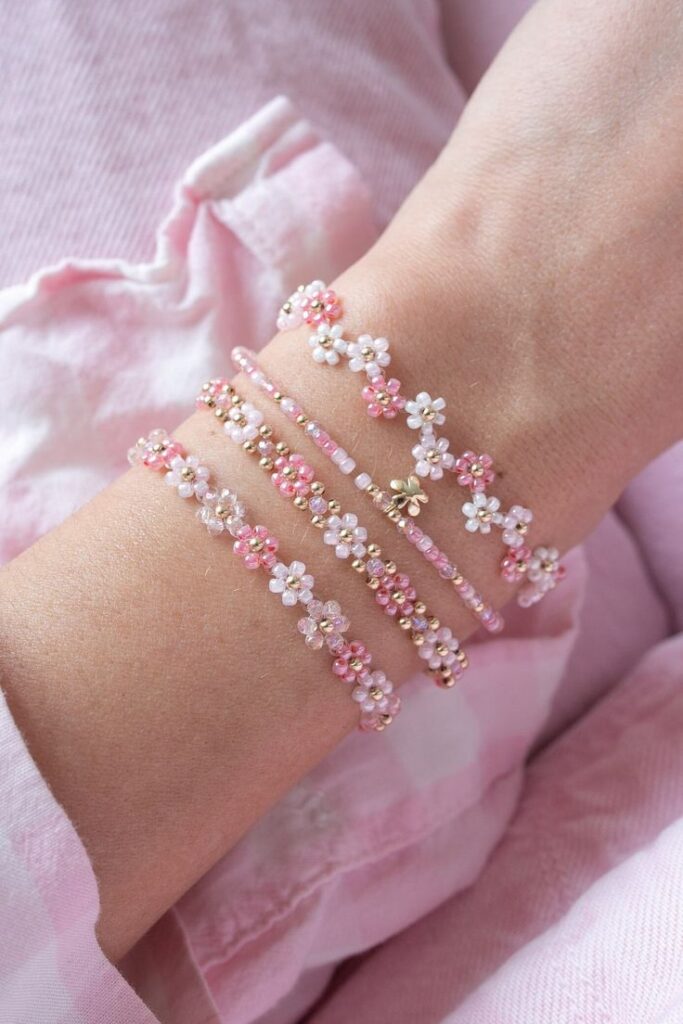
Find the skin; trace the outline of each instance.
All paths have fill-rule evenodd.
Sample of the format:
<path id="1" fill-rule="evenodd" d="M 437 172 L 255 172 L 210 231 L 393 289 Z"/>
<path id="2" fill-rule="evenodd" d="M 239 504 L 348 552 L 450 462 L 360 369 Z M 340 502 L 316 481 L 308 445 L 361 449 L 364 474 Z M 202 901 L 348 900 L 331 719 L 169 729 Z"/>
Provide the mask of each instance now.
<path id="1" fill-rule="evenodd" d="M 602 3 L 541 1 L 511 38 L 475 95 L 448 146 L 375 247 L 339 279 L 349 333 L 387 334 L 392 340 L 393 370 L 408 394 L 424 389 L 447 398 L 452 445 L 491 451 L 502 474 L 494 489 L 505 505 L 521 500 L 535 510 L 535 538 L 568 549 L 589 533 L 634 473 L 683 434 L 682 366 L 683 168 L 679 142 L 683 128 L 683 13 L 675 0 L 606 0 Z M 13 713 L 43 774 L 73 820 L 92 859 L 102 898 L 98 940 L 114 961 L 275 802 L 354 726 L 356 713 L 345 686 L 330 677 L 325 654 L 304 652 L 294 612 L 277 606 L 260 574 L 248 573 L 154 474 L 136 468 L 0 572 L 0 675 Z M 225 437 L 214 418 L 202 411 L 173 433 L 249 503 L 250 519 L 276 529 L 285 561 L 301 557 L 315 574 L 320 594 L 338 598 L 353 617 L 353 635 L 370 643 L 376 660 L 398 683 L 415 669 L 408 641 L 377 608 L 358 577 L 326 552 L 307 518 L 277 497 L 265 474 Z M 412 438 L 397 424 L 373 423 L 363 414 L 356 375 L 314 366 L 301 331 L 275 338 L 263 354 L 263 363 L 332 428 L 382 482 L 409 471 Z M 265 400 L 240 380 L 245 397 L 255 398 L 280 436 L 311 458 L 344 509 L 359 511 L 373 538 L 416 580 L 436 615 L 465 641 L 475 623 L 404 542 Z M 509 597 L 488 543 L 460 532 L 462 492 L 443 483 L 425 514 L 424 527 L 457 558 L 465 572 L 499 606 Z M 462 685 L 476 685 L 475 667 Z"/>

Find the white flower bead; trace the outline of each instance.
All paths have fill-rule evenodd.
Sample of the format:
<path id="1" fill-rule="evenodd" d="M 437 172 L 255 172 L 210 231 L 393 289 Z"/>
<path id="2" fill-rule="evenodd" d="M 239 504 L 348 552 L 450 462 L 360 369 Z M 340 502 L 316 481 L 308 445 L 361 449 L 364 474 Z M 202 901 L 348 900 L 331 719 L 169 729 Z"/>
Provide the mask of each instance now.
<path id="1" fill-rule="evenodd" d="M 455 462 L 455 456 L 448 451 L 449 445 L 449 440 L 445 438 L 436 438 L 432 432 L 424 430 L 420 442 L 412 448 L 412 454 L 415 461 L 415 471 L 418 476 L 436 481 L 443 477 L 444 470 L 452 468 Z"/>
<path id="2" fill-rule="evenodd" d="M 341 517 L 337 515 L 333 515 L 328 518 L 323 538 L 325 543 L 335 547 L 335 553 L 338 558 L 345 559 L 352 555 L 356 558 L 362 558 L 366 551 L 367 530 L 358 525 L 358 519 L 355 514 L 347 513 Z"/>
<path id="3" fill-rule="evenodd" d="M 326 287 L 323 281 L 317 280 L 305 286 L 300 286 L 292 293 L 279 310 L 277 321 L 278 330 L 285 331 L 295 329 L 303 323 L 303 317 L 301 309 L 301 301 L 304 296 L 314 294 L 318 291 L 324 291 Z"/>
<path id="4" fill-rule="evenodd" d="M 559 566 L 559 551 L 555 548 L 537 547 L 533 552 L 528 564 L 527 579 L 544 592 L 553 588 L 556 583 Z"/>
<path id="5" fill-rule="evenodd" d="M 201 465 L 197 457 L 192 455 L 185 457 L 178 455 L 171 460 L 169 472 L 166 473 L 165 478 L 167 484 L 176 488 L 180 496 L 184 498 L 196 497 L 201 500 L 209 489 L 209 479 L 210 473 L 207 467 Z"/>
<path id="6" fill-rule="evenodd" d="M 529 525 L 533 519 L 533 514 L 530 510 L 518 505 L 511 507 L 509 511 L 502 519 L 500 525 L 503 531 L 502 536 L 503 541 L 508 547 L 517 548 L 524 544 Z"/>
<path id="7" fill-rule="evenodd" d="M 238 406 L 233 406 L 229 411 L 228 416 L 224 423 L 225 433 L 237 444 L 242 444 L 246 441 L 255 439 L 258 434 L 258 429 L 263 422 L 263 414 L 247 401 Z"/>
<path id="8" fill-rule="evenodd" d="M 487 497 L 484 493 L 478 492 L 472 495 L 472 500 L 463 504 L 462 511 L 466 518 L 465 527 L 468 531 L 474 533 L 478 531 L 484 534 L 490 533 L 491 525 L 500 525 L 503 516 L 499 513 L 500 503 L 499 498 Z"/>
<path id="9" fill-rule="evenodd" d="M 339 363 L 340 355 L 347 353 L 348 343 L 343 337 L 343 329 L 340 324 L 330 325 L 321 323 L 309 337 L 309 343 L 314 361 L 322 364 L 335 365 Z"/>
<path id="10" fill-rule="evenodd" d="M 441 627 L 435 631 L 431 629 L 427 630 L 424 635 L 424 642 L 418 649 L 419 656 L 427 661 L 430 669 L 435 670 L 445 667 L 449 667 L 455 662 L 460 643 L 448 627 Z"/>
<path id="11" fill-rule="evenodd" d="M 218 535 L 226 531 L 235 537 L 244 523 L 244 517 L 246 513 L 246 506 L 230 489 L 223 489 L 219 492 L 209 491 L 203 496 L 201 505 L 197 512 L 197 516 L 211 534 Z"/>
<path id="12" fill-rule="evenodd" d="M 383 337 L 373 339 L 371 335 L 363 334 L 354 343 L 349 343 L 347 353 L 349 360 L 349 368 L 355 372 L 365 371 L 370 378 L 379 375 L 383 369 L 390 364 L 389 343 L 387 339 Z"/>
<path id="13" fill-rule="evenodd" d="M 407 425 L 413 429 L 424 429 L 430 430 L 437 426 L 442 425 L 445 421 L 445 416 L 442 411 L 446 404 L 443 398 L 432 399 L 428 392 L 420 392 L 414 400 L 406 401 Z"/>
<path id="14" fill-rule="evenodd" d="M 269 588 L 271 592 L 280 595 L 283 605 L 288 606 L 293 606 L 299 603 L 307 606 L 313 598 L 312 590 L 314 583 L 314 577 L 310 574 L 306 574 L 306 568 L 304 562 L 294 561 L 288 566 L 281 562 L 276 563 L 271 572 L 272 578 L 269 582 Z"/>
<path id="15" fill-rule="evenodd" d="M 393 684 L 381 670 L 372 671 L 362 682 L 356 684 L 351 692 L 352 699 L 357 702 L 364 711 L 384 713 L 389 710 L 390 703 L 389 699 L 394 689 Z"/>

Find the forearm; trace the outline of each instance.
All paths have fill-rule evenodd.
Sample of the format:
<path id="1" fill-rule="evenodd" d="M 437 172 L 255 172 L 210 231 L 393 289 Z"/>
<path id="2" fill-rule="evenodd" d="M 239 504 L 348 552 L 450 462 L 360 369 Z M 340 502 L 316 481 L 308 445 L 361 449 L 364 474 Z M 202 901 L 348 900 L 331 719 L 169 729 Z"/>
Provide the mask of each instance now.
<path id="1" fill-rule="evenodd" d="M 261 576 L 246 571 L 152 475 L 135 469 L 0 573 L 0 663 L 10 704 L 42 771 L 78 827 L 94 863 L 102 896 L 101 942 L 116 958 L 296 781 L 354 726 L 356 712 L 345 685 L 332 679 L 323 653 L 306 652 L 296 631 L 297 614 L 274 603 Z M 672 144 L 654 130 L 646 148 L 654 165 L 637 171 L 652 187 L 640 191 L 627 227 L 599 172 L 549 171 L 555 156 L 539 142 L 525 147 L 523 126 L 498 124 L 494 96 L 483 90 L 446 152 L 373 251 L 339 280 L 349 333 L 387 334 L 392 340 L 393 368 L 408 395 L 423 389 L 445 395 L 452 446 L 492 451 L 501 474 L 495 488 L 505 506 L 517 500 L 534 508 L 537 537 L 567 549 L 587 533 L 633 473 L 682 432 L 673 385 L 682 378 L 676 335 L 681 312 L 679 243 L 674 233 L 673 188 L 651 178 L 681 172 Z M 360 577 L 333 557 L 304 517 L 278 497 L 264 472 L 225 436 L 216 420 L 202 411 L 175 434 L 248 502 L 252 520 L 277 528 L 286 561 L 300 557 L 314 572 L 322 594 L 338 598 L 351 615 L 354 635 L 370 641 L 377 661 L 398 683 L 420 666 L 407 641 L 377 606 Z M 352 374 L 314 365 L 301 331 L 276 338 L 263 354 L 264 364 L 356 453 L 383 484 L 409 471 L 411 441 L 403 425 L 368 421 Z M 366 509 L 351 480 L 338 477 L 295 428 L 267 406 L 249 383 L 239 381 L 245 395 L 259 404 L 290 446 L 311 455 L 320 477 L 348 510 L 357 511 L 383 549 L 421 584 L 436 615 L 464 640 L 477 624 L 382 516 Z M 448 480 L 425 512 L 425 526 L 491 600 L 501 605 L 509 594 L 491 546 L 463 533 L 460 490 Z M 588 205 L 570 241 L 577 259 L 566 259 L 565 193 Z M 666 246 L 646 247 L 653 218 L 671 235 Z M 625 133 L 619 142 L 628 153 L 633 140 Z M 628 344 L 629 372 L 624 372 L 624 344 Z"/>

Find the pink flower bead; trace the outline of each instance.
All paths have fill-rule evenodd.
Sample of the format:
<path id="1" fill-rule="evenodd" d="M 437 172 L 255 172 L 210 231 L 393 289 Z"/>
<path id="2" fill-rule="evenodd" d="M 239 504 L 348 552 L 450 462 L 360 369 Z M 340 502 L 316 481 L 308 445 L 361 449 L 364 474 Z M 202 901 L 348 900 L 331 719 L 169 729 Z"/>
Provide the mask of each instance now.
<path id="1" fill-rule="evenodd" d="M 334 290 L 325 288 L 317 288 L 306 291 L 300 300 L 300 309 L 302 318 L 305 323 L 316 327 L 322 324 L 330 324 L 339 319 L 342 313 L 341 303 Z"/>
<path id="2" fill-rule="evenodd" d="M 455 462 L 453 470 L 456 474 L 457 482 L 462 486 L 466 486 L 473 492 L 482 492 L 496 478 L 492 467 L 493 463 L 492 457 L 486 454 L 477 455 L 471 451 L 465 451 Z"/>
<path id="3" fill-rule="evenodd" d="M 368 667 L 371 663 L 373 657 L 362 642 L 352 641 L 340 648 L 337 657 L 333 663 L 333 672 L 349 683 L 354 683 L 365 678 L 368 673 Z"/>
<path id="4" fill-rule="evenodd" d="M 397 615 L 404 616 L 411 616 L 414 610 L 414 602 L 416 598 L 416 591 L 409 578 L 406 574 L 396 573 L 392 575 L 386 574 L 380 581 L 380 586 L 375 592 L 375 598 L 377 603 L 382 606 L 386 614 L 393 617 Z"/>
<path id="5" fill-rule="evenodd" d="M 362 396 L 368 405 L 367 412 L 373 418 L 383 417 L 389 419 L 395 418 L 398 412 L 404 408 L 406 400 L 400 393 L 401 384 L 399 380 L 391 377 L 388 381 L 381 375 L 377 375 L 363 388 Z"/>
<path id="6" fill-rule="evenodd" d="M 516 547 L 509 547 L 501 562 L 501 574 L 504 579 L 511 583 L 515 583 L 522 579 L 526 576 L 528 570 L 529 560 L 532 554 L 531 549 L 524 545 Z"/>
<path id="7" fill-rule="evenodd" d="M 238 531 L 237 538 L 233 546 L 233 552 L 242 558 L 247 568 L 253 570 L 263 567 L 269 570 L 275 565 L 278 548 L 278 540 L 262 525 L 251 526 L 246 524 Z"/>
<path id="8" fill-rule="evenodd" d="M 275 460 L 274 469 L 271 478 L 273 483 L 284 496 L 292 498 L 298 496 L 305 497 L 310 491 L 310 485 L 315 475 L 313 468 L 304 459 L 299 453 L 294 453 L 287 456 L 281 455 Z"/>

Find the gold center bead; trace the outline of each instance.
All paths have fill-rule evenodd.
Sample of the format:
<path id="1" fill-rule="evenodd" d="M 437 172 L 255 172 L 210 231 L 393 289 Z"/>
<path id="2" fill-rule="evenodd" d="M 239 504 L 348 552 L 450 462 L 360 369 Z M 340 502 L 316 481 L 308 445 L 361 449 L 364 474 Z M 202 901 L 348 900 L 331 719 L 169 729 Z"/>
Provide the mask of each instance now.
<path id="1" fill-rule="evenodd" d="M 296 470 L 294 466 L 288 465 L 283 470 L 283 475 L 288 478 L 292 479 L 291 478 L 296 476 Z"/>
<path id="2" fill-rule="evenodd" d="M 300 589 L 301 583 L 299 577 L 293 575 L 289 575 L 286 580 L 286 584 L 289 589 L 296 590 Z"/>
<path id="3" fill-rule="evenodd" d="M 441 455 L 440 451 L 437 449 L 430 449 L 427 453 L 426 457 L 427 461 L 435 465 L 439 463 Z"/>
<path id="4" fill-rule="evenodd" d="M 249 547 L 251 551 L 256 553 L 260 552 L 264 548 L 264 544 L 263 540 L 257 537 L 252 537 L 249 541 Z"/>
<path id="5" fill-rule="evenodd" d="M 359 672 L 363 668 L 363 664 L 360 658 L 352 658 L 349 663 L 349 667 L 355 672 Z"/>
<path id="6" fill-rule="evenodd" d="M 449 649 L 447 645 L 443 643 L 438 643 L 435 648 L 436 653 L 441 657 L 445 657 L 449 653 Z"/>
<path id="7" fill-rule="evenodd" d="M 353 539 L 353 535 L 351 530 L 345 528 L 339 531 L 339 538 L 342 542 L 347 543 Z"/>
<path id="8" fill-rule="evenodd" d="M 373 700 L 377 701 L 381 700 L 384 694 L 381 688 L 377 686 L 372 686 L 369 690 L 369 695 Z"/>
<path id="9" fill-rule="evenodd" d="M 219 504 L 217 504 L 215 508 L 215 513 L 218 518 L 223 519 L 227 518 L 230 514 L 230 507 Z"/>
<path id="10" fill-rule="evenodd" d="M 374 352 L 372 348 L 366 345 L 361 351 L 361 355 L 366 362 L 370 361 L 374 356 Z"/>
<path id="11" fill-rule="evenodd" d="M 187 481 L 191 481 L 195 479 L 195 472 L 191 467 L 185 466 L 181 471 L 181 475 L 183 479 Z"/>
<path id="12" fill-rule="evenodd" d="M 428 422 L 430 422 L 434 420 L 436 416 L 436 411 L 432 406 L 428 406 L 424 408 L 422 414 L 422 418 Z"/>
<path id="13" fill-rule="evenodd" d="M 319 627 L 320 631 L 324 633 L 330 633 L 333 629 L 333 623 L 328 619 L 324 618 L 320 620 Z"/>
<path id="14" fill-rule="evenodd" d="M 377 394 L 377 400 L 380 404 L 384 406 L 388 406 L 391 402 L 391 397 L 388 392 L 383 390 Z"/>
<path id="15" fill-rule="evenodd" d="M 482 477 L 484 470 L 483 464 L 476 462 L 472 464 L 471 471 L 472 476 L 477 477 Z"/>

